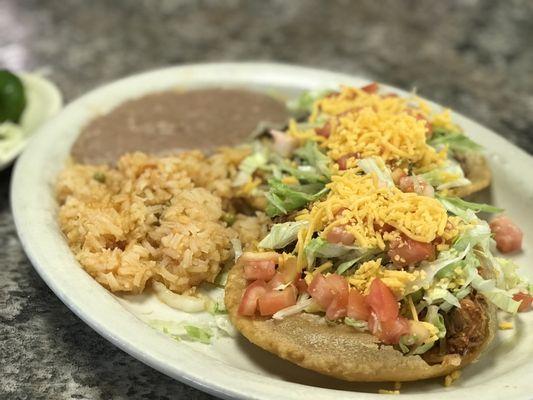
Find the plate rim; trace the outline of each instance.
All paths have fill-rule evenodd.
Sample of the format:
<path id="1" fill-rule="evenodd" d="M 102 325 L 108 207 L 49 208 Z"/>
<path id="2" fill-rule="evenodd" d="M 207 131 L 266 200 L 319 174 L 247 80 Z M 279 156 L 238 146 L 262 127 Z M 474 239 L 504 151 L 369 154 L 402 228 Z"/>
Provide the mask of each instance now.
<path id="1" fill-rule="evenodd" d="M 153 70 L 132 75 L 97 87 L 70 103 L 51 120 L 38 130 L 16 163 L 11 181 L 10 201 L 16 230 L 25 252 L 34 268 L 59 299 L 81 319 L 102 336 L 122 350 L 155 369 L 186 384 L 213 395 L 229 399 L 265 399 L 277 396 L 297 399 L 303 391 L 312 390 L 315 398 L 333 398 L 340 395 L 371 399 L 381 395 L 372 393 L 354 392 L 309 386 L 298 383 L 288 382 L 273 377 L 262 377 L 255 373 L 243 370 L 214 359 L 210 360 L 227 367 L 225 371 L 212 373 L 209 378 L 200 373 L 202 368 L 190 368 L 188 373 L 185 367 L 177 367 L 164 354 L 152 353 L 138 346 L 131 332 L 127 334 L 112 326 L 101 317 L 87 312 L 91 308 L 83 304 L 60 286 L 60 281 L 47 268 L 42 251 L 31 241 L 27 217 L 24 208 L 27 204 L 19 201 L 24 190 L 23 179 L 24 170 L 31 161 L 31 154 L 37 150 L 39 143 L 56 124 L 60 125 L 66 115 L 106 92 L 136 81 L 145 83 L 151 76 L 170 74 L 204 73 L 208 71 L 237 71 L 244 74 L 263 73 L 259 81 L 266 83 L 271 78 L 281 84 L 286 83 L 288 87 L 296 87 L 293 80 L 298 76 L 301 82 L 314 76 L 321 81 L 318 86 L 324 87 L 342 82 L 360 84 L 370 80 L 352 75 L 325 70 L 288 64 L 245 62 L 243 63 L 215 63 L 189 64 Z M 166 337 L 150 328 L 132 315 L 121 318 L 126 322 L 140 324 L 151 331 L 150 337 L 159 345 L 167 341 Z M 456 388 L 430 394 L 436 398 L 459 399 L 467 388 Z M 229 386 L 219 382 L 213 383 L 212 378 L 229 378 L 231 369 L 239 372 L 244 379 L 239 379 L 239 385 Z M 532 162 L 533 158 L 524 151 L 499 136 L 504 146 L 512 146 L 518 157 Z M 491 134 L 495 133 L 459 114 L 453 113 L 462 119 Z M 186 346 L 179 346 L 185 355 L 198 356 L 198 353 Z M 409 395 L 414 398 L 425 396 L 424 392 Z M 252 385 L 258 385 L 270 391 L 257 390 Z M 88 278 L 100 287 L 87 273 Z M 398 89 L 392 88 L 396 91 L 406 93 Z M 248 82 L 255 85 L 260 82 Z M 287 390 L 292 390 L 290 397 Z M 215 81 L 202 83 L 217 83 Z"/>

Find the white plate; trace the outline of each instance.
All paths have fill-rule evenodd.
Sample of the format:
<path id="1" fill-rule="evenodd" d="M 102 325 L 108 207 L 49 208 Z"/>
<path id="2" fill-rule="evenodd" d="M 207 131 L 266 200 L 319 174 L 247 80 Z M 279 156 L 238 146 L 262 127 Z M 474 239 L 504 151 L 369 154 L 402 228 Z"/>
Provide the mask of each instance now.
<path id="1" fill-rule="evenodd" d="M 26 96 L 26 106 L 23 112 L 20 123 L 21 127 L 24 132 L 25 137 L 7 151 L 0 154 L 0 171 L 9 166 L 14 159 L 22 152 L 38 128 L 61 109 L 63 103 L 61 93 L 55 84 L 37 74 L 21 73 L 19 75 L 24 87 Z"/>
<path id="2" fill-rule="evenodd" d="M 104 289 L 80 268 L 62 236 L 56 221 L 57 206 L 53 194 L 54 181 L 68 156 L 70 148 L 83 125 L 98 113 L 106 111 L 126 100 L 143 94 L 173 87 L 235 86 L 293 94 L 299 90 L 335 87 L 339 84 L 363 85 L 365 80 L 336 73 L 286 65 L 245 63 L 193 65 L 163 69 L 126 78 L 95 90 L 70 104 L 55 118 L 43 127 L 18 161 L 14 172 L 11 199 L 16 226 L 23 245 L 36 270 L 61 300 L 96 331 L 129 354 L 168 375 L 202 390 L 227 398 L 277 399 L 328 399 L 349 398 L 366 399 L 377 398 L 377 388 L 391 388 L 385 384 L 371 385 L 343 383 L 296 367 L 249 344 L 243 339 L 222 338 L 210 346 L 195 343 L 177 342 L 157 332 L 140 320 L 150 318 L 171 318 L 180 320 L 188 316 L 170 309 L 150 296 L 114 296 Z M 533 330 L 533 311 L 520 317 L 517 330 L 501 332 L 493 350 L 478 363 L 465 369 L 462 379 L 452 388 L 443 388 L 441 379 L 418 383 L 405 384 L 402 393 L 409 393 L 409 398 L 462 399 L 473 395 L 486 400 L 505 398 L 531 400 L 533 392 L 533 342 L 530 335 Z M 506 208 L 513 219 L 520 222 L 526 238 L 525 252 L 514 258 L 529 268 L 529 279 L 533 278 L 530 264 L 533 249 L 528 241 L 533 237 L 533 223 L 529 211 L 533 209 L 533 188 L 529 183 L 533 166 L 533 158 L 494 133 L 466 118 L 456 115 L 456 121 L 476 140 L 485 146 L 494 172 L 493 199 L 496 205 Z"/>

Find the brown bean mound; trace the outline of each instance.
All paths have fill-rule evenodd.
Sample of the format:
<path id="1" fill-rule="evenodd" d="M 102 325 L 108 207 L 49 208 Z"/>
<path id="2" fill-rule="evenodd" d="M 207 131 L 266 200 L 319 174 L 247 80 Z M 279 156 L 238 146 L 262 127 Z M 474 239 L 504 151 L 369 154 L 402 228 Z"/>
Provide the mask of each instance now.
<path id="1" fill-rule="evenodd" d="M 374 382 L 385 381 L 412 381 L 446 375 L 476 360 L 493 338 L 495 317 L 492 310 L 487 308 L 487 313 L 491 322 L 488 326 L 483 345 L 474 351 L 462 357 L 457 355 L 445 357 L 442 363 L 430 365 L 419 356 L 405 356 L 391 346 L 379 344 L 375 337 L 366 333 L 361 333 L 350 327 L 339 324 L 329 324 L 320 316 L 304 313 L 279 320 L 256 317 L 252 318 L 239 316 L 237 312 L 242 295 L 247 283 L 243 275 L 243 266 L 238 264 L 230 272 L 225 291 L 225 302 L 231 320 L 237 329 L 251 342 L 262 348 L 302 367 L 346 381 Z M 454 358 L 461 363 L 450 363 Z"/>

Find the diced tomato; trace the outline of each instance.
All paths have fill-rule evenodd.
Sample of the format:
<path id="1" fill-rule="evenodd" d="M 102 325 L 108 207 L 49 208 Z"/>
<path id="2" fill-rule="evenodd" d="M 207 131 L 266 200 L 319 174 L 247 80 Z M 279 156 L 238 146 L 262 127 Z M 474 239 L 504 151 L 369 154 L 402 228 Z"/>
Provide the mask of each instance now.
<path id="1" fill-rule="evenodd" d="M 349 153 L 347 154 L 342 156 L 337 160 L 337 164 L 338 164 L 340 170 L 346 170 L 348 166 L 347 163 L 347 161 L 351 158 L 356 158 L 356 159 L 360 157 L 359 153 Z"/>
<path id="2" fill-rule="evenodd" d="M 372 94 L 377 92 L 379 87 L 377 82 L 372 82 L 372 83 L 365 85 L 360 89 L 370 94 Z"/>
<path id="3" fill-rule="evenodd" d="M 322 136 L 328 139 L 331 133 L 331 126 L 329 121 L 325 123 L 325 125 L 319 128 L 315 128 L 315 133 L 320 136 Z"/>
<path id="4" fill-rule="evenodd" d="M 313 279 L 308 289 L 309 293 L 316 302 L 325 310 L 326 310 L 329 305 L 332 301 L 335 296 L 335 291 L 327 281 L 323 274 L 317 274 Z"/>
<path id="5" fill-rule="evenodd" d="M 331 274 L 326 277 L 326 281 L 334 291 L 335 295 L 333 299 L 326 309 L 326 317 L 330 320 L 334 320 L 346 316 L 348 304 L 349 287 L 348 283 L 345 278 L 340 275 L 336 274 Z"/>
<path id="6" fill-rule="evenodd" d="M 353 245 L 355 238 L 352 233 L 346 231 L 344 227 L 336 226 L 329 231 L 326 238 L 328 242 L 333 243 L 341 243 L 345 245 Z"/>
<path id="7" fill-rule="evenodd" d="M 295 286 L 291 285 L 282 290 L 270 290 L 265 293 L 258 299 L 258 303 L 260 315 L 264 316 L 268 316 L 272 315 L 278 311 L 287 307 L 294 305 L 296 302 L 296 291 Z"/>
<path id="8" fill-rule="evenodd" d="M 284 286 L 286 283 L 282 274 L 278 271 L 277 271 L 272 278 L 267 284 L 267 288 L 270 290 L 271 289 L 275 289 L 281 286 Z"/>
<path id="9" fill-rule="evenodd" d="M 399 185 L 401 179 L 407 176 L 406 172 L 403 169 L 399 168 L 395 168 L 392 172 L 392 178 L 395 184 L 398 185 Z"/>
<path id="10" fill-rule="evenodd" d="M 258 299 L 267 292 L 267 286 L 265 281 L 261 280 L 256 280 L 247 287 L 241 300 L 238 311 L 238 315 L 253 316 L 257 308 Z"/>
<path id="11" fill-rule="evenodd" d="M 404 235 L 400 238 L 391 242 L 387 253 L 391 260 L 396 266 L 401 267 L 415 264 L 424 260 L 430 260 L 435 258 L 435 246 L 431 243 L 425 243 L 416 241 Z"/>
<path id="12" fill-rule="evenodd" d="M 519 292 L 514 295 L 513 298 L 516 301 L 521 301 L 521 303 L 518 309 L 519 312 L 524 312 L 529 311 L 532 307 L 533 300 L 533 296 L 527 293 Z"/>
<path id="13" fill-rule="evenodd" d="M 306 279 L 299 278 L 295 283 L 295 285 L 299 293 L 307 293 L 308 291 L 308 286 L 305 280 Z"/>
<path id="14" fill-rule="evenodd" d="M 375 278 L 371 283 L 369 293 L 365 300 L 371 309 L 377 316 L 381 322 L 394 320 L 398 318 L 399 306 L 391 290 L 379 278 Z"/>
<path id="15" fill-rule="evenodd" d="M 254 280 L 261 279 L 259 280 L 269 281 L 274 275 L 276 273 L 275 264 L 272 260 L 264 260 L 262 261 L 251 261 L 247 262 L 244 266 L 244 275 L 247 280 Z"/>
<path id="16" fill-rule="evenodd" d="M 348 299 L 345 297 L 336 296 L 333 300 L 328 307 L 326 311 L 326 318 L 332 321 L 341 318 L 345 317 L 347 314 Z"/>
<path id="17" fill-rule="evenodd" d="M 336 294 L 347 297 L 348 295 L 349 288 L 347 280 L 342 276 L 338 274 L 331 274 L 325 277 L 325 278 L 328 284 L 332 287 Z"/>
<path id="18" fill-rule="evenodd" d="M 364 295 L 359 292 L 355 289 L 351 289 L 349 293 L 347 312 L 347 316 L 354 319 L 368 321 L 370 314 L 370 308 L 366 302 Z"/>
<path id="19" fill-rule="evenodd" d="M 406 193 L 411 192 L 416 193 L 423 196 L 430 197 L 434 197 L 435 194 L 434 189 L 426 180 L 418 176 L 405 176 L 400 178 L 398 182 L 398 186 L 402 191 Z"/>
<path id="20" fill-rule="evenodd" d="M 349 288 L 348 283 L 345 278 L 337 274 L 331 274 L 326 277 L 321 274 L 317 274 L 309 286 L 308 292 L 312 297 L 326 312 L 326 316 L 330 319 L 336 319 L 334 318 L 329 318 L 337 315 L 346 315 L 346 311 L 348 299 L 348 294 Z"/>
<path id="21" fill-rule="evenodd" d="M 498 216 L 490 222 L 490 227 L 495 239 L 498 250 L 503 253 L 508 253 L 518 251 L 522 248 L 523 233 L 518 226 L 507 217 L 505 216 Z"/>
<path id="22" fill-rule="evenodd" d="M 381 326 L 383 332 L 383 336 L 382 340 L 386 343 L 393 344 L 397 344 L 401 336 L 405 335 L 410 333 L 410 328 L 407 318 L 400 317 L 393 321 L 388 321 L 382 322 Z"/>
<path id="23" fill-rule="evenodd" d="M 276 264 L 278 264 L 279 256 L 279 254 L 275 252 L 244 252 L 239 258 L 239 262 L 241 262 L 245 264 L 251 261 L 263 261 L 268 260 L 272 261 Z"/>
<path id="24" fill-rule="evenodd" d="M 386 344 L 397 344 L 402 336 L 410 333 L 410 330 L 408 320 L 402 317 L 397 318 L 389 321 L 379 321 L 379 319 L 375 313 L 372 313 L 369 320 L 369 329 L 372 333 L 374 335 L 380 339 L 380 341 Z"/>

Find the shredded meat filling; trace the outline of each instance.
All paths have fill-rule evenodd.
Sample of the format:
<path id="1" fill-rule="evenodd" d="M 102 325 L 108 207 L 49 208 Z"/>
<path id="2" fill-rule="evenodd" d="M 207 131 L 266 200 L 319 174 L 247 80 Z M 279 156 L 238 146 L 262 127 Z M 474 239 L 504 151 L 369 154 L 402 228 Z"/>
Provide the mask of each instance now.
<path id="1" fill-rule="evenodd" d="M 456 356 L 463 356 L 475 350 L 485 342 L 489 324 L 487 310 L 487 304 L 485 298 L 478 294 L 471 294 L 460 301 L 461 308 L 454 308 L 445 316 L 446 334 L 446 341 L 441 346 L 437 345 L 422 355 L 422 358 L 430 365 L 446 362 L 448 360 L 455 361 L 449 357 Z"/>
<path id="2" fill-rule="evenodd" d="M 480 294 L 474 294 L 466 297 L 460 301 L 461 308 L 454 308 L 448 315 L 446 319 L 447 334 L 446 337 L 448 353 L 454 353 L 464 355 L 482 345 L 486 337 L 488 326 L 488 317 L 486 311 L 487 307 L 486 300 Z"/>

